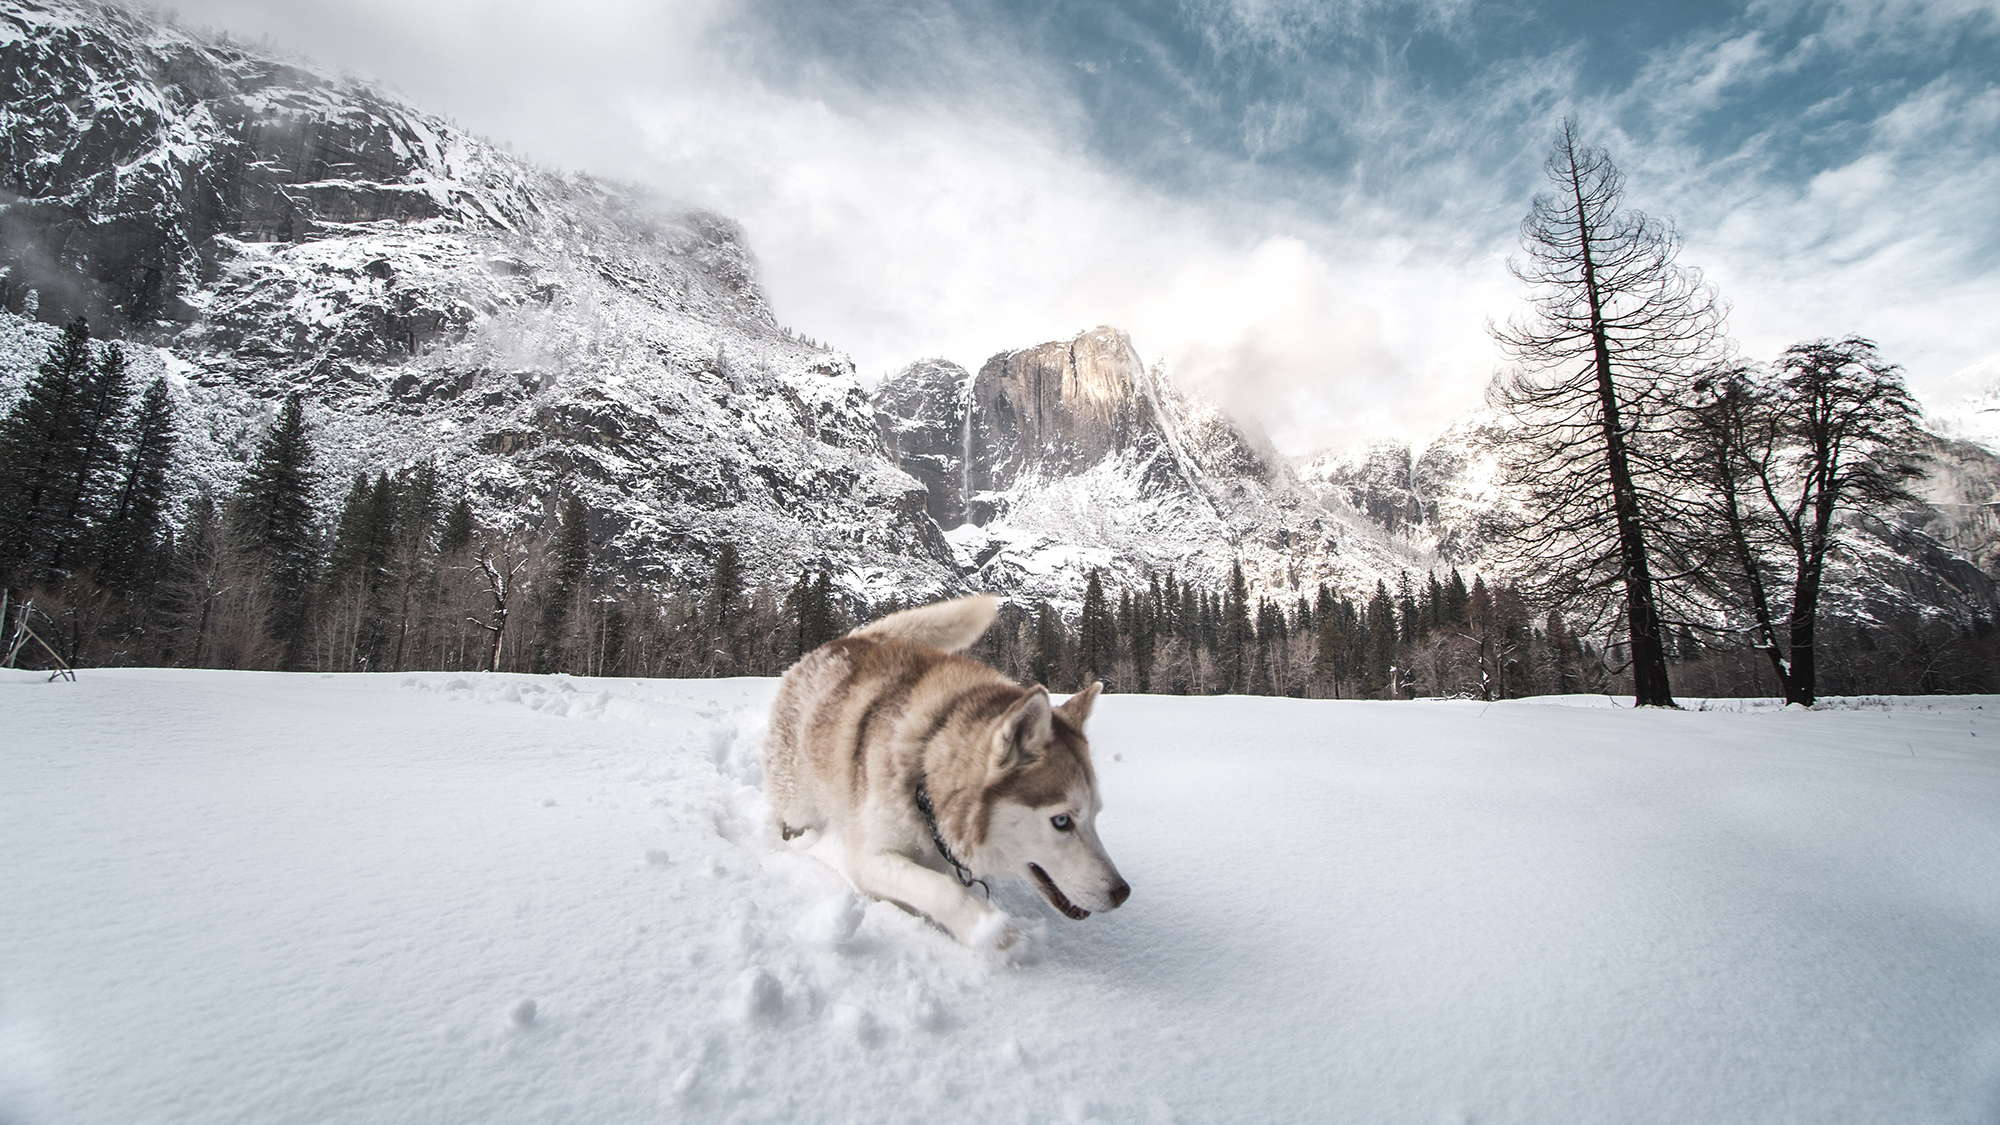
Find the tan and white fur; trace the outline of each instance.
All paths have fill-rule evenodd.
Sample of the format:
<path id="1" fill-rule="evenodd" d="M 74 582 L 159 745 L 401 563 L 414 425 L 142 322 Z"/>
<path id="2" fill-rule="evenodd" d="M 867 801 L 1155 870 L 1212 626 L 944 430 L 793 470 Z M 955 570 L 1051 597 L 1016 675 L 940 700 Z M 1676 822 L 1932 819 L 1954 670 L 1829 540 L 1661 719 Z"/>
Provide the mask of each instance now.
<path id="1" fill-rule="evenodd" d="M 978 879 L 1018 878 L 1034 884 L 1060 913 L 1075 920 L 1119 907 L 1131 892 L 1098 839 L 1095 823 L 1101 804 L 1083 728 L 1102 685 L 1094 684 L 1055 707 L 1043 686 L 1022 687 L 982 664 L 957 654 L 984 634 L 998 612 L 995 598 L 973 597 L 893 614 L 807 654 L 785 674 L 773 705 L 765 751 L 766 792 L 777 827 L 788 838 L 813 829 L 839 838 L 846 875 L 859 891 L 925 915 L 966 944 L 1005 949 L 1019 942 L 1024 931 L 1003 912 L 962 884 L 935 844 L 916 797 L 926 787 L 945 848 Z"/>

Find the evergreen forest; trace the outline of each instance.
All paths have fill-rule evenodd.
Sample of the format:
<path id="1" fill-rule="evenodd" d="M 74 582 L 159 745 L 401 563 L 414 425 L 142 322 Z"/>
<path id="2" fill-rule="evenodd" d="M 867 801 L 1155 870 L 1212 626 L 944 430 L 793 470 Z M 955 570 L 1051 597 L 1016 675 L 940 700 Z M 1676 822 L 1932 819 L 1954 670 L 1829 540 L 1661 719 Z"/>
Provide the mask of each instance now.
<path id="1" fill-rule="evenodd" d="M 199 494 L 179 512 L 169 511 L 177 419 L 164 383 L 132 386 L 119 345 L 94 343 L 80 319 L 65 329 L 0 425 L 0 568 L 5 568 L 8 660 L 21 667 L 148 665 L 332 672 L 474 670 L 650 677 L 777 675 L 802 653 L 902 604 L 858 600 L 825 567 L 785 576 L 746 574 L 733 543 L 717 543 L 708 572 L 679 589 L 625 584 L 596 563 L 588 508 L 570 496 L 547 534 L 486 529 L 430 463 L 354 476 L 337 511 L 316 511 L 317 458 L 300 396 L 285 400 L 232 495 Z M 1325 587 L 1286 601 L 1253 595 L 1239 567 L 1215 590 L 1159 572 L 1138 588 L 1112 586 L 1093 571 L 1079 612 L 1011 601 L 973 655 L 1017 679 L 1067 691 L 1101 679 L 1110 691 L 1390 699 L 1445 697 L 1496 699 L 1555 693 L 1630 692 L 1632 659 L 1617 637 L 1586 636 L 1557 609 L 1535 612 L 1520 587 L 1447 568 L 1352 592 Z M 1940 624 L 1874 632 L 1834 620 L 1822 627 L 1820 689 L 1835 693 L 1988 691 L 1993 644 L 1984 633 Z M 1664 650 L 1680 691 L 1696 696 L 1777 695 L 1783 686 L 1756 646 L 1683 626 L 1668 629 Z"/>

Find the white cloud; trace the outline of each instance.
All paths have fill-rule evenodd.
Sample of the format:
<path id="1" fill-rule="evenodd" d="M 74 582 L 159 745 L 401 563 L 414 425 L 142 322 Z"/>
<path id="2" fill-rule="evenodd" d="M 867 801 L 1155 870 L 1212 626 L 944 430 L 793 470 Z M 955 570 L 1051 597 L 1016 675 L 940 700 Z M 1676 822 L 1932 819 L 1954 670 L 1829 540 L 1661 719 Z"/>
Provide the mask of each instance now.
<path id="1" fill-rule="evenodd" d="M 1206 112 L 1201 75 L 1177 68 L 1162 42 L 1066 45 L 1064 58 L 1044 57 L 987 13 L 923 9 L 852 32 L 886 60 L 844 69 L 815 55 L 793 61 L 786 28 L 757 25 L 761 10 L 720 3 L 602 0 L 555 9 L 521 0 L 329 0 L 310 6 L 263 0 L 180 0 L 188 22 L 218 24 L 386 78 L 416 101 L 545 161 L 639 181 L 744 222 L 781 321 L 851 351 L 868 376 L 935 354 L 975 367 L 990 354 L 1108 323 L 1265 426 L 1288 452 L 1385 433 L 1416 438 L 1475 405 L 1497 359 L 1482 326 L 1517 309 L 1522 295 L 1502 267 L 1555 118 L 1574 109 L 1631 176 L 1631 202 L 1680 221 L 1688 263 L 1704 268 L 1736 306 L 1732 326 L 1750 354 L 1767 356 L 1800 338 L 1857 332 L 1877 337 L 1928 399 L 1962 393 L 1980 358 L 2000 352 L 1990 200 L 2000 197 L 2000 95 L 1990 79 L 1937 78 L 1868 120 L 1850 93 L 1773 119 L 1719 147 L 1707 131 L 1711 116 L 1768 96 L 1877 42 L 1914 52 L 1991 22 L 2000 0 L 1769 2 L 1638 57 L 1625 87 L 1588 94 L 1578 41 L 1491 62 L 1449 95 L 1411 76 L 1388 43 L 1376 65 L 1352 67 L 1311 57 L 1316 35 L 1353 33 L 1388 4 L 1271 0 L 1188 0 L 1216 54 L 1277 59 L 1297 85 L 1248 99 L 1221 127 L 1254 158 L 1241 161 L 1191 129 L 1163 135 L 1145 159 L 1184 175 L 1170 191 L 1094 154 L 1093 122 L 1066 79 L 1111 46 L 1150 59 L 1165 90 Z M 1781 165 L 1791 130 L 1833 124 L 1857 138 L 1830 165 L 1804 171 Z M 1398 5 L 1422 26 L 1459 37 L 1477 12 L 1457 0 Z M 1284 164 L 1326 130 L 1336 130 L 1345 162 Z M 1785 39 L 1786 27 L 1831 12 L 1820 34 Z M 1131 112 L 1171 115 L 1175 105 L 1132 105 Z"/>
<path id="2" fill-rule="evenodd" d="M 1487 279 L 1503 273 L 1494 259 L 1451 267 L 1372 259 L 1335 263 L 1298 238 L 1272 237 L 1245 253 L 1221 253 L 1187 262 L 1127 315 L 1139 344 L 1155 346 L 1177 378 L 1219 399 L 1234 412 L 1262 423 L 1282 451 L 1301 452 L 1388 435 L 1423 436 L 1440 421 L 1475 406 L 1496 360 L 1479 309 L 1497 296 Z"/>

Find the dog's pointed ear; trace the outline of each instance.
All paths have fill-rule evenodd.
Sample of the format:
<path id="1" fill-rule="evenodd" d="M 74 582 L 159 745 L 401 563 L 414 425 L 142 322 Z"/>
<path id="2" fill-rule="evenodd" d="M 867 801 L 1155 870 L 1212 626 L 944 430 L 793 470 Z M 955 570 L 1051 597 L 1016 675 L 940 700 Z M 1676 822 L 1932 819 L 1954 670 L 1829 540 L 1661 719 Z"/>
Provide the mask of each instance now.
<path id="1" fill-rule="evenodd" d="M 1103 685 L 1100 680 L 1073 695 L 1056 709 L 1075 729 L 1081 731 L 1092 710 L 1096 699 L 1102 691 Z"/>
<path id="2" fill-rule="evenodd" d="M 1039 756 L 1040 751 L 1053 737 L 1053 711 L 1045 688 L 1036 684 L 1002 719 L 996 732 L 989 769 L 993 775 L 1003 774 Z"/>

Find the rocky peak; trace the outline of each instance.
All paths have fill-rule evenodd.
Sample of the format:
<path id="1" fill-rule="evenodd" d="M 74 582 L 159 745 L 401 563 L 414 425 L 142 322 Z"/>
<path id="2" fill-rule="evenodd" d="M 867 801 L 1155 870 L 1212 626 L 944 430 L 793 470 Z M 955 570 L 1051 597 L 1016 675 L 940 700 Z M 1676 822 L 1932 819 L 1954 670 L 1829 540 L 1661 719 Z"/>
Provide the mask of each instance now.
<path id="1" fill-rule="evenodd" d="M 925 485 L 927 512 L 946 531 L 965 523 L 969 432 L 966 427 L 972 376 L 958 365 L 940 358 L 915 361 L 882 383 L 874 396 L 875 418 L 884 448 L 896 465 Z"/>
<path id="2" fill-rule="evenodd" d="M 1254 586 L 1274 594 L 1309 593 L 1319 580 L 1372 581 L 1413 560 L 1337 499 L 1330 508 L 1316 491 L 1297 480 L 1258 430 L 1236 421 L 1211 400 L 1181 391 L 1164 370 L 1146 368 L 1124 332 L 1104 326 L 1068 339 L 996 354 L 973 376 L 939 360 L 916 364 L 888 379 L 874 394 L 878 428 L 902 467 L 926 483 L 932 512 L 958 550 L 960 565 L 977 585 L 1070 603 L 1080 597 L 1090 569 L 1108 570 L 1116 581 L 1143 585 L 1149 573 L 1167 569 L 1212 585 L 1225 580 L 1232 566 L 1242 561 Z"/>
<path id="3" fill-rule="evenodd" d="M 995 355 L 983 365 L 972 387 L 972 447 L 981 451 L 973 470 L 974 488 L 1003 489 L 1014 486 L 1024 474 L 1069 472 L 1086 468 L 1161 429 L 1144 366 L 1125 333 L 1103 326 L 1069 339 Z"/>

